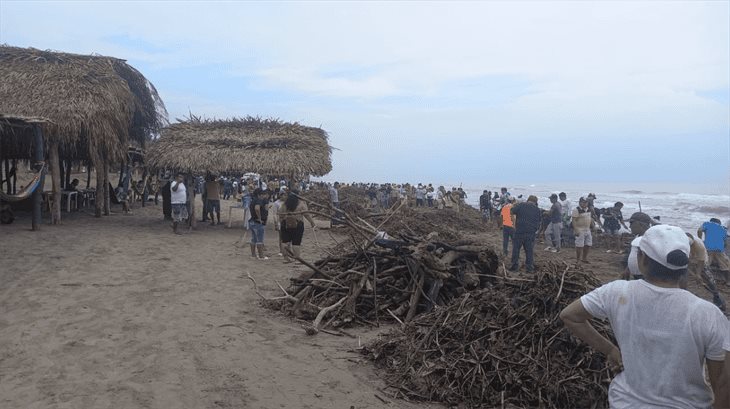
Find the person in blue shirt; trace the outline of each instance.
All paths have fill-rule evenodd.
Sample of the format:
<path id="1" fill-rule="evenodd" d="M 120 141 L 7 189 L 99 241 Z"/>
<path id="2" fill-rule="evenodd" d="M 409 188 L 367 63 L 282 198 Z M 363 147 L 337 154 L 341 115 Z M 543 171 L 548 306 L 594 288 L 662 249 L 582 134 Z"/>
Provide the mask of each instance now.
<path id="1" fill-rule="evenodd" d="M 697 236 L 703 240 L 708 253 L 708 262 L 710 266 L 715 266 L 723 277 L 725 281 L 726 285 L 730 284 L 730 278 L 728 277 L 730 272 L 730 260 L 725 253 L 725 242 L 728 236 L 728 229 L 722 225 L 719 219 L 715 218 L 711 218 L 709 222 L 704 222 L 697 232 Z"/>

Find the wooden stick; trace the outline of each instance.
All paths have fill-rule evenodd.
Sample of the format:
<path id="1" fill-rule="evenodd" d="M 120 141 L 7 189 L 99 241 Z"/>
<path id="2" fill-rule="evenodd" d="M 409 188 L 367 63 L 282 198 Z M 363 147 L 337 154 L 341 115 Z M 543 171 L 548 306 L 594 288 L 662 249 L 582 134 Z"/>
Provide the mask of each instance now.
<path id="1" fill-rule="evenodd" d="M 554 301 L 556 304 L 559 299 L 562 292 L 564 281 L 565 276 L 567 272 L 569 269 L 569 264 L 568 266 L 566 262 L 566 267 L 563 272 L 561 278 L 559 289 Z"/>
<path id="2" fill-rule="evenodd" d="M 282 300 L 283 299 L 295 303 L 299 301 L 297 298 L 290 295 L 279 285 L 279 286 L 285 294 L 284 296 L 271 298 L 266 297 L 260 293 L 256 282 L 254 278 L 247 272 L 247 277 L 253 282 L 254 288 L 255 293 L 265 300 L 268 301 Z"/>
<path id="3" fill-rule="evenodd" d="M 347 295 L 335 303 L 327 307 L 321 309 L 315 319 L 311 327 L 306 327 L 305 332 L 309 335 L 315 335 L 320 331 L 319 326 L 322 320 L 326 315 L 326 314 L 335 309 L 339 307 L 347 298 Z"/>
<path id="4" fill-rule="evenodd" d="M 380 230 L 381 227 L 390 220 L 391 217 L 396 214 L 397 211 L 400 210 L 403 205 L 404 205 L 405 201 L 401 201 L 401 202 L 391 213 L 391 214 L 386 217 L 376 228 L 376 230 Z"/>
<path id="5" fill-rule="evenodd" d="M 302 264 L 308 267 L 316 273 L 314 274 L 319 274 L 324 277 L 332 281 L 332 277 L 325 273 L 321 270 L 313 265 L 298 257 L 292 257 L 296 260 Z"/>
<path id="6" fill-rule="evenodd" d="M 405 327 L 405 323 L 396 316 L 390 309 L 386 309 L 386 310 L 394 319 L 400 323 L 403 328 Z"/>
<path id="7" fill-rule="evenodd" d="M 373 267 L 373 299 L 376 323 L 377 326 L 379 326 L 378 310 L 377 287 L 377 262 L 374 257 L 373 259 L 372 257 Z"/>

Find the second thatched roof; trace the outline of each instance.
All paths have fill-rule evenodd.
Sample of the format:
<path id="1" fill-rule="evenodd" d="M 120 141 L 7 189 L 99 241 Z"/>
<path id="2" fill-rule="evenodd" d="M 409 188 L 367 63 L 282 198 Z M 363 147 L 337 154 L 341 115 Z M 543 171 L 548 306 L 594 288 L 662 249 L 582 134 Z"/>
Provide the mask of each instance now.
<path id="1" fill-rule="evenodd" d="M 161 137 L 150 146 L 147 153 L 148 163 L 154 167 L 171 169 L 199 174 L 207 172 L 224 173 L 235 173 L 252 172 L 274 176 L 323 176 L 331 171 L 331 148 L 327 142 L 328 135 L 323 129 L 275 120 L 250 117 L 221 120 L 205 120 L 192 116 L 190 118 L 162 129 Z"/>
<path id="2" fill-rule="evenodd" d="M 47 125 L 51 122 L 46 118 L 17 116 L 7 115 L 0 112 L 0 160 L 10 159 L 17 160 L 30 160 L 34 154 L 35 140 L 33 127 L 36 125 L 42 126 Z"/>
<path id="3" fill-rule="evenodd" d="M 146 141 L 166 123 L 166 110 L 154 87 L 141 73 L 120 59 L 95 55 L 82 55 L 0 45 L 0 112 L 13 116 L 45 117 L 52 121 L 42 125 L 45 138 L 54 137 L 59 143 L 62 157 L 68 159 L 86 159 L 92 156 L 113 160 L 121 160 L 130 142 L 143 147 Z"/>

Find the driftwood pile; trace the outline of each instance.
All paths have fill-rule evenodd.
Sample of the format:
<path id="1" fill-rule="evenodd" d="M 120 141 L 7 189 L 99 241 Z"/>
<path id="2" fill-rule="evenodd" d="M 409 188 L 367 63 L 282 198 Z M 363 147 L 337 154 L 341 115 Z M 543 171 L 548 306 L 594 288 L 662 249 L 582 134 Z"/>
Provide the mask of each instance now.
<path id="1" fill-rule="evenodd" d="M 302 264 L 308 267 L 308 271 L 293 279 L 288 289 L 279 286 L 284 295 L 270 299 L 259 293 L 265 306 L 282 311 L 297 318 L 312 321 L 305 328 L 309 335 L 321 331 L 329 332 L 354 325 L 379 325 L 381 321 L 406 323 L 420 313 L 429 311 L 436 305 L 444 305 L 465 292 L 486 284 L 488 277 L 496 273 L 499 258 L 491 248 L 477 242 L 468 240 L 443 241 L 436 231 L 425 235 L 407 234 L 401 231 L 394 232 L 386 227 L 393 219 L 404 217 L 405 202 L 401 202 L 389 209 L 378 219 L 368 220 L 345 211 L 334 213 L 331 207 L 316 202 L 310 197 L 301 197 L 309 203 L 311 214 L 328 217 L 334 216 L 345 227 L 351 241 L 339 243 L 328 252 L 329 256 L 312 263 L 296 258 Z M 254 277 L 250 277 L 258 294 L 258 289 Z"/>
<path id="2" fill-rule="evenodd" d="M 368 202 L 367 193 L 365 189 L 357 187 L 348 186 L 339 188 L 338 191 L 340 209 L 346 212 L 353 217 L 366 217 L 371 213 L 366 207 Z M 316 186 L 300 196 L 310 202 L 318 203 L 324 205 L 331 203 L 329 190 L 325 187 Z"/>
<path id="3" fill-rule="evenodd" d="M 534 277 L 490 277 L 486 288 L 465 294 L 448 305 L 422 315 L 398 329 L 385 334 L 362 351 L 385 372 L 385 380 L 398 396 L 416 400 L 443 402 L 461 407 L 482 408 L 506 407 L 575 408 L 607 408 L 607 389 L 610 377 L 603 357 L 569 335 L 558 318 L 560 310 L 583 294 L 600 285 L 592 275 L 553 263 L 546 263 Z M 610 336 L 610 330 L 606 324 L 593 322 L 600 333 Z"/>
<path id="4" fill-rule="evenodd" d="M 414 207 L 415 203 L 411 202 L 403 204 L 399 201 L 392 204 L 391 208 L 384 211 L 370 208 L 369 204 L 368 191 L 363 187 L 347 186 L 339 188 L 340 209 L 344 212 L 341 217 L 347 216 L 352 221 L 359 225 L 365 223 L 378 227 L 393 237 L 406 238 L 414 238 L 423 237 L 430 233 L 437 232 L 441 240 L 454 241 L 462 239 L 464 235 L 483 232 L 484 228 L 479 211 L 473 207 L 467 205 L 462 207 L 461 212 L 457 212 L 451 209 L 442 209 L 422 207 Z M 329 205 L 330 197 L 327 188 L 316 187 L 300 196 L 314 206 L 314 209 L 320 209 L 324 213 L 332 215 L 336 214 Z M 397 208 L 395 216 L 391 216 Z M 380 224 L 387 219 L 386 223 Z"/>
<path id="5" fill-rule="evenodd" d="M 310 335 L 322 330 L 327 332 L 354 325 L 378 325 L 382 322 L 409 322 L 418 314 L 432 310 L 435 305 L 443 305 L 460 296 L 467 290 L 476 288 L 496 271 L 498 262 L 496 254 L 489 248 L 468 242 L 448 244 L 437 241 L 435 235 L 431 235 L 419 243 L 380 239 L 372 240 L 367 246 L 348 253 L 329 256 L 312 264 L 302 260 L 311 270 L 292 280 L 289 289 L 282 289 L 284 296 L 265 300 L 264 304 L 271 308 L 278 309 L 298 318 L 311 321 L 311 325 L 304 327 Z"/>
<path id="6" fill-rule="evenodd" d="M 480 218 L 478 210 L 467 205 L 459 214 L 450 209 L 420 208 L 404 208 L 383 225 L 383 229 L 394 236 L 403 237 L 414 237 L 426 235 L 432 232 L 437 232 L 442 240 L 459 240 L 467 234 L 484 233 L 485 227 Z M 381 217 L 372 217 L 377 221 Z"/>

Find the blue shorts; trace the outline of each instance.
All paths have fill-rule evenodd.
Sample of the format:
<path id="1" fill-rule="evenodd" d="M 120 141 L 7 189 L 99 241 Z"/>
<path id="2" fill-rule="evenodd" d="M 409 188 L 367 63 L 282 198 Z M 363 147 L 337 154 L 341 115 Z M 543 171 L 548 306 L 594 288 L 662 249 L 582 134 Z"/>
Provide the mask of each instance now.
<path id="1" fill-rule="evenodd" d="M 251 244 L 264 244 L 264 233 L 265 225 L 259 223 L 252 220 L 249 223 L 249 230 L 251 233 Z"/>
<path id="2" fill-rule="evenodd" d="M 220 213 L 220 200 L 211 199 L 207 199 L 207 211 Z"/>

